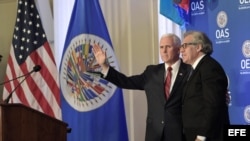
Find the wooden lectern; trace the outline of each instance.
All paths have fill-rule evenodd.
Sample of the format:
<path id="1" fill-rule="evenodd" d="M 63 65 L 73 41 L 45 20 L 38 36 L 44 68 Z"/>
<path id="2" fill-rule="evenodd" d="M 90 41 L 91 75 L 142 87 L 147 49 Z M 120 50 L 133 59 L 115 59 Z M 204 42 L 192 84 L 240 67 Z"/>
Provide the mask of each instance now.
<path id="1" fill-rule="evenodd" d="M 67 139 L 67 124 L 57 119 L 51 117 L 33 109 L 21 104 L 0 104 L 0 141 L 66 141 Z"/>

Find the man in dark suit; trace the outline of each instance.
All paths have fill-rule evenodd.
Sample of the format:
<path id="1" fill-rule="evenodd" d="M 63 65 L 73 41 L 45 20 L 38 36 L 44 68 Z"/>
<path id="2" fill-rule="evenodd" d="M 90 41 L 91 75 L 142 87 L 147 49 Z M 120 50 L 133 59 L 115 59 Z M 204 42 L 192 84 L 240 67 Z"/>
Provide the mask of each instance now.
<path id="1" fill-rule="evenodd" d="M 121 88 L 139 90 L 145 90 L 147 101 L 148 106 L 146 126 L 146 134 L 145 141 L 183 141 L 183 131 L 181 117 L 181 107 L 182 89 L 189 73 L 190 66 L 183 63 L 179 57 L 181 42 L 178 36 L 171 34 L 166 34 L 161 37 L 160 42 L 160 52 L 161 58 L 164 63 L 159 64 L 155 65 L 151 65 L 147 66 L 145 70 L 140 75 L 127 76 L 119 72 L 105 63 L 106 58 L 106 54 L 98 45 L 94 45 L 93 50 L 96 59 L 99 64 L 102 68 L 102 73 L 104 74 L 104 78 L 109 81 Z M 170 96 L 166 99 L 164 88 L 165 79 L 167 74 L 167 69 L 170 65 L 172 69 L 171 75 L 172 74 L 170 89 Z"/>
<path id="2" fill-rule="evenodd" d="M 192 65 L 193 70 L 191 75 L 188 80 L 184 88 L 182 112 L 184 131 L 187 141 L 224 141 L 223 136 L 223 132 L 225 125 L 229 125 L 229 118 L 226 97 L 228 82 L 227 77 L 221 65 L 214 59 L 210 56 L 213 51 L 212 43 L 205 33 L 197 31 L 189 31 L 184 33 L 184 37 L 182 46 L 180 50 L 182 56 L 183 62 Z"/>

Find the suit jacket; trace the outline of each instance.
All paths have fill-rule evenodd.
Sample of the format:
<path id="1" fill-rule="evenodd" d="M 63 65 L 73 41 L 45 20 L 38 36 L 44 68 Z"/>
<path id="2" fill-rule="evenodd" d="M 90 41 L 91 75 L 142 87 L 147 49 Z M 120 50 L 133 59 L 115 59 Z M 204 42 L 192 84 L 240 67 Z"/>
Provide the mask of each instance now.
<path id="1" fill-rule="evenodd" d="M 228 108 L 226 102 L 226 96 L 227 88 L 228 84 L 227 77 L 222 67 L 218 62 L 208 55 L 206 55 L 200 61 L 190 77 L 187 82 L 184 88 L 182 113 L 183 115 L 183 121 L 184 131 L 186 135 L 188 141 L 194 141 L 197 135 L 207 136 L 207 141 L 223 141 L 223 129 L 225 124 L 229 124 Z"/>
<path id="2" fill-rule="evenodd" d="M 128 77 L 111 67 L 110 68 L 107 75 L 105 79 L 111 82 L 121 88 L 139 90 L 145 90 L 147 101 L 148 106 L 146 126 L 146 135 L 145 140 L 148 141 L 181 141 L 182 139 L 183 131 L 181 117 L 181 102 L 182 92 L 185 81 L 184 81 L 187 77 L 190 66 L 183 63 L 181 63 L 177 76 L 168 101 L 165 100 L 164 85 L 165 68 L 164 64 L 152 65 L 147 66 L 143 73 L 136 75 L 130 76 Z"/>

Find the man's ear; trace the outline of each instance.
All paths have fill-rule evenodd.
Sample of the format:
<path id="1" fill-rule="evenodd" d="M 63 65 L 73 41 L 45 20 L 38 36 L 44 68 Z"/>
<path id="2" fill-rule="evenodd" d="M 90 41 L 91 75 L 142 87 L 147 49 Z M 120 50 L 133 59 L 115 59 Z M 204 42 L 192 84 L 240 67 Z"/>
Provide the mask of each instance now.
<path id="1" fill-rule="evenodd" d="M 202 44 L 198 44 L 196 48 L 197 52 L 200 52 L 201 51 L 203 47 Z"/>

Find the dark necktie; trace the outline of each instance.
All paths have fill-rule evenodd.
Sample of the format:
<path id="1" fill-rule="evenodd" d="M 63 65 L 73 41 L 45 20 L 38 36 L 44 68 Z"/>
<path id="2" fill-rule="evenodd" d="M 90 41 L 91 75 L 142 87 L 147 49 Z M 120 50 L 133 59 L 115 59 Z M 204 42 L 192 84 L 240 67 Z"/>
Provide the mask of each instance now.
<path id="1" fill-rule="evenodd" d="M 194 70 L 193 67 L 191 67 L 187 81 L 188 79 L 189 81 L 189 79 L 191 76 Z"/>
<path id="2" fill-rule="evenodd" d="M 165 82 L 165 91 L 166 99 L 167 101 L 170 95 L 170 90 L 171 82 L 172 72 L 171 74 L 172 68 L 170 67 L 169 66 L 167 70 L 168 70 L 167 76 Z"/>

